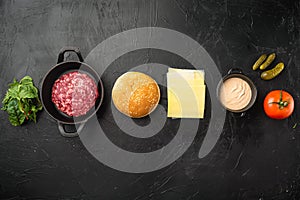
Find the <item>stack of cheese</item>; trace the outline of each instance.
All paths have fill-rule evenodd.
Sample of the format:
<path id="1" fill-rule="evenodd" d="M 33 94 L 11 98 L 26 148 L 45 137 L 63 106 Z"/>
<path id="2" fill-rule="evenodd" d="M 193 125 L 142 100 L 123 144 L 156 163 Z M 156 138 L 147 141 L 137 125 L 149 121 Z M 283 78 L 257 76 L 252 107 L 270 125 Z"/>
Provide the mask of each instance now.
<path id="1" fill-rule="evenodd" d="M 181 69 L 169 68 L 167 75 L 168 97 L 168 117 L 177 118 L 204 118 L 205 100 L 205 86 L 204 79 L 205 75 L 203 70 L 197 70 Z"/>

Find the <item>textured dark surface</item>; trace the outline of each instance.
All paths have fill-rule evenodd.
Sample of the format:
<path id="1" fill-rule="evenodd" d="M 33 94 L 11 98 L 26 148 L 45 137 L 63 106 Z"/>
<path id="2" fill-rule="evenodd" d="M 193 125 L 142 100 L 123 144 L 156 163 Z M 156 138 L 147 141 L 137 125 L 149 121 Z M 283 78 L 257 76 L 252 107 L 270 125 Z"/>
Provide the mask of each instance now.
<path id="1" fill-rule="evenodd" d="M 44 111 L 39 114 L 37 124 L 29 123 L 19 127 L 13 127 L 9 124 L 6 113 L 0 111 L 0 199 L 185 199 L 223 200 L 232 199 L 300 199 L 300 126 L 293 128 L 295 123 L 299 123 L 300 46 L 300 1 L 260 1 L 256 0 L 246 1 L 239 0 L 205 1 L 166 0 L 148 1 L 38 1 L 26 0 L 20 1 L 0 0 L 0 97 L 3 98 L 9 82 L 15 77 L 19 79 L 27 74 L 33 77 L 35 84 L 39 85 L 44 75 L 56 62 L 58 53 L 61 47 L 69 45 L 80 47 L 83 56 L 87 55 L 95 46 L 108 37 L 120 32 L 137 27 L 156 26 L 177 30 L 197 40 L 209 53 L 223 75 L 232 67 L 240 67 L 246 75 L 250 77 L 258 88 L 258 98 L 253 108 L 242 118 L 237 118 L 228 112 L 222 135 L 213 151 L 205 158 L 200 160 L 197 156 L 206 128 L 209 122 L 209 117 L 201 121 L 196 140 L 186 153 L 174 163 L 167 167 L 158 171 L 145 174 L 130 174 L 117 171 L 103 165 L 90 155 L 82 144 L 79 138 L 68 139 L 61 136 L 58 131 L 56 122 Z M 117 76 L 135 65 L 153 61 L 175 66 L 187 66 L 185 61 L 166 52 L 148 51 L 132 52 L 121 58 L 102 76 L 107 94 Z M 295 98 L 295 111 L 289 119 L 278 121 L 267 118 L 263 111 L 262 104 L 264 96 L 272 89 L 283 89 L 289 91 Z M 251 70 L 252 64 L 261 53 L 277 52 L 276 62 L 283 61 L 287 67 L 280 76 L 269 82 L 261 81 L 258 73 Z M 109 94 L 98 115 L 99 122 L 102 116 L 109 115 Z M 103 123 L 107 125 L 107 130 L 115 130 L 114 124 L 103 117 Z M 111 139 L 120 146 L 125 142 L 112 133 Z M 167 143 L 171 134 L 166 136 L 158 145 Z M 136 146 L 133 150 L 142 151 L 142 147 Z"/>

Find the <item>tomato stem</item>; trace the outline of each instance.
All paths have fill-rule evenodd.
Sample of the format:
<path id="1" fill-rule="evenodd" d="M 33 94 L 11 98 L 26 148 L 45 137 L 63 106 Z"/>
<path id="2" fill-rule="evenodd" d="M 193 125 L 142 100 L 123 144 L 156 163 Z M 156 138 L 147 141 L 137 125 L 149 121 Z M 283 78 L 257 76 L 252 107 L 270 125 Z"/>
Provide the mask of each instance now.
<path id="1" fill-rule="evenodd" d="M 279 105 L 279 109 L 281 110 L 289 105 L 290 101 L 289 103 L 289 99 L 285 101 L 282 100 L 283 96 L 282 93 L 282 89 L 280 92 L 280 98 L 279 102 L 271 102 L 268 104 L 278 104 Z"/>

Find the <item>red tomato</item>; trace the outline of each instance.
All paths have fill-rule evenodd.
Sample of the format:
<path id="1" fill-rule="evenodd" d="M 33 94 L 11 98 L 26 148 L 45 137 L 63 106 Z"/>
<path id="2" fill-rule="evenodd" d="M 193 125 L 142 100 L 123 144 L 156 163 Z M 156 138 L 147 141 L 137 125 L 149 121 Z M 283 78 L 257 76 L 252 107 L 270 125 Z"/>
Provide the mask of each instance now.
<path id="1" fill-rule="evenodd" d="M 264 101 L 264 110 L 268 117 L 275 119 L 284 119 L 290 116 L 292 113 L 294 109 L 294 100 L 292 96 L 287 92 L 282 90 L 274 90 L 270 92 L 269 92 L 265 98 Z"/>

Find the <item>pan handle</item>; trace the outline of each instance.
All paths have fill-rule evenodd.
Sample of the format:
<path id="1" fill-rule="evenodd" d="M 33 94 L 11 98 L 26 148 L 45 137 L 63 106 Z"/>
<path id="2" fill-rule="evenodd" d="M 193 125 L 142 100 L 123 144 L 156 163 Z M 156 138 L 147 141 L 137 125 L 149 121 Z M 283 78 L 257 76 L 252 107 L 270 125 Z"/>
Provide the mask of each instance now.
<path id="1" fill-rule="evenodd" d="M 85 122 L 80 123 L 78 129 L 75 131 L 66 131 L 65 126 L 67 124 L 64 124 L 60 122 L 58 122 L 58 126 L 59 132 L 60 132 L 62 136 L 67 137 L 74 137 L 78 136 L 84 127 L 85 123 Z M 74 125 L 69 125 L 72 126 L 76 126 Z M 76 127 L 75 128 L 76 130 Z"/>
<path id="2" fill-rule="evenodd" d="M 83 58 L 80 51 L 78 47 L 73 47 L 69 46 L 67 47 L 63 47 L 60 51 L 58 57 L 58 59 L 57 64 L 58 64 L 64 61 L 64 54 L 67 52 L 74 52 L 76 53 L 78 57 L 80 62 L 84 62 Z"/>
<path id="3" fill-rule="evenodd" d="M 237 73 L 242 74 L 243 74 L 242 70 L 238 68 L 231 68 L 228 72 L 227 74 Z"/>

